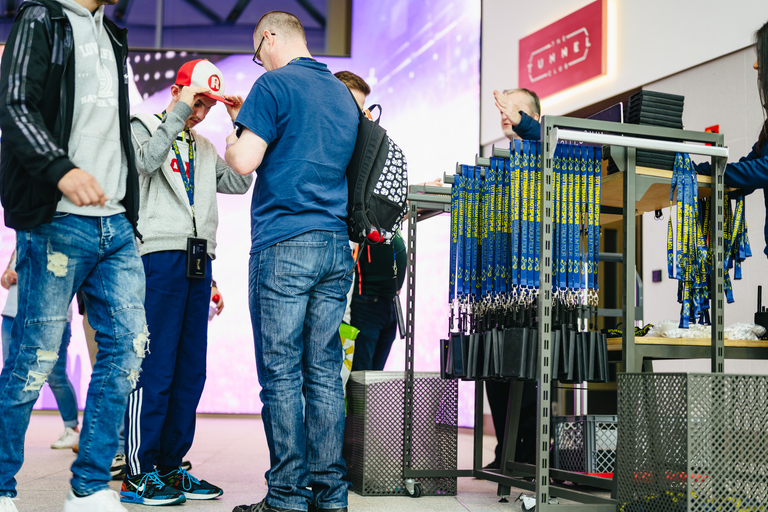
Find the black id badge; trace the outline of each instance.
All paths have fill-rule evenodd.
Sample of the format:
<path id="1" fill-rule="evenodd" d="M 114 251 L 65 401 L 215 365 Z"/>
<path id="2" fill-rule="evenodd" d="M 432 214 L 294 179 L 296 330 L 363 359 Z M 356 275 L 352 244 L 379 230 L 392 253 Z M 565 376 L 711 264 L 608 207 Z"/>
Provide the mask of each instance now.
<path id="1" fill-rule="evenodd" d="M 186 277 L 192 279 L 202 279 L 206 277 L 207 263 L 207 240 L 198 238 L 188 238 L 187 242 Z"/>

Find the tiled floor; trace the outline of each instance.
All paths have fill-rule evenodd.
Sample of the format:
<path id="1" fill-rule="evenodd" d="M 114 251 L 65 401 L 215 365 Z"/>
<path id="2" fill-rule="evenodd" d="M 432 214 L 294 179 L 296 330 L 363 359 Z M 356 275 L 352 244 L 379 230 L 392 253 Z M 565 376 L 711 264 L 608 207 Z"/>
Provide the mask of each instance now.
<path id="1" fill-rule="evenodd" d="M 201 417 L 198 421 L 195 442 L 188 457 L 193 464 L 192 474 L 222 487 L 225 493 L 220 499 L 207 502 L 189 502 L 179 507 L 204 512 L 229 512 L 239 504 L 259 502 L 266 493 L 264 474 L 268 467 L 268 453 L 262 423 L 258 418 L 226 417 Z M 69 487 L 70 467 L 75 455 L 69 450 L 52 450 L 49 445 L 57 439 L 63 428 L 59 415 L 50 413 L 33 413 L 25 445 L 25 464 L 17 476 L 19 499 L 15 502 L 19 512 L 60 512 Z M 521 491 L 512 490 L 512 500 L 508 503 L 499 503 L 494 483 L 468 478 L 458 478 L 458 496 L 444 497 L 362 497 L 353 492 L 349 494 L 349 510 L 353 512 L 384 511 L 411 512 L 434 511 L 438 512 L 495 511 L 518 512 L 521 508 L 520 502 L 513 501 Z M 471 468 L 471 446 L 472 436 L 471 431 L 461 431 L 459 438 L 459 467 Z M 484 445 L 484 460 L 491 461 L 496 438 L 486 435 Z M 146 507 L 139 505 L 126 505 L 130 511 L 147 511 Z M 119 482 L 112 482 L 113 489 L 119 490 Z"/>

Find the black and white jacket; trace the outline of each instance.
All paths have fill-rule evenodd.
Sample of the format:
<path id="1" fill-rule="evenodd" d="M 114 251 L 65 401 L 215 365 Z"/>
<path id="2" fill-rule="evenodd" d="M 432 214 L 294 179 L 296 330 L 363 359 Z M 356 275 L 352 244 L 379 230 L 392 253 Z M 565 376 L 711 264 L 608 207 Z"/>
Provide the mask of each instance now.
<path id="1" fill-rule="evenodd" d="M 2 134 L 0 145 L 0 196 L 3 206 L 6 225 L 17 230 L 30 229 L 51 221 L 62 194 L 57 187 L 59 180 L 75 166 L 68 158 L 68 145 L 72 126 L 75 77 L 72 29 L 60 3 L 54 0 L 28 0 L 22 3 L 8 38 L 0 67 L 0 127 Z M 138 179 L 130 136 L 130 117 L 128 96 L 127 45 L 126 31 L 105 18 L 105 27 L 110 36 L 120 77 L 119 106 L 121 140 L 128 164 L 128 182 L 122 203 L 126 210 L 126 216 L 135 228 L 138 221 L 139 204 Z"/>

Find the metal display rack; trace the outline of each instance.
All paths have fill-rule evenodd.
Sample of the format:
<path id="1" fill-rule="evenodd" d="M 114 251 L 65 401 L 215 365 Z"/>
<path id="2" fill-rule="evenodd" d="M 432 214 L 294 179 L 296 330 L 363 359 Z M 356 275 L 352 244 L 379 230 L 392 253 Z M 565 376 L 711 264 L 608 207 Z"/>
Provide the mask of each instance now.
<path id="1" fill-rule="evenodd" d="M 612 156 L 623 176 L 624 271 L 623 323 L 625 327 L 622 342 L 622 368 L 632 370 L 638 366 L 634 339 L 635 309 L 635 204 L 653 184 L 670 184 L 670 177 L 636 175 L 636 148 L 712 156 L 712 192 L 716 207 L 711 208 L 710 239 L 714 241 L 713 272 L 710 282 L 710 296 L 712 300 L 712 341 L 710 353 L 713 372 L 722 373 L 724 354 L 723 324 L 724 206 L 723 174 L 728 155 L 723 135 L 664 128 L 550 116 L 543 116 L 541 123 L 542 158 L 541 183 L 541 218 L 540 289 L 538 299 L 539 350 L 538 379 L 537 461 L 536 466 L 514 462 L 515 443 L 521 399 L 522 385 L 512 386 L 507 416 L 507 429 L 503 445 L 504 462 L 500 471 L 482 470 L 483 381 L 476 381 L 473 468 L 452 470 L 412 470 L 415 309 L 417 223 L 422 220 L 450 211 L 450 189 L 415 185 L 409 188 L 409 208 L 407 257 L 408 273 L 406 320 L 403 475 L 407 489 L 412 496 L 421 495 L 415 478 L 434 477 L 475 477 L 499 483 L 498 494 L 504 499 L 513 487 L 536 491 L 536 511 L 590 512 L 615 511 L 617 504 L 614 500 L 556 484 L 550 485 L 550 478 L 611 490 L 615 497 L 615 486 L 607 479 L 550 468 L 550 450 L 552 295 L 553 158 L 558 140 L 610 146 Z M 679 347 L 671 347 L 668 352 L 661 351 L 661 357 L 685 357 Z M 576 504 L 550 504 L 552 486 L 557 497 L 576 502 Z M 494 149 L 494 156 L 509 156 L 509 151 Z M 488 165 L 488 159 L 478 159 L 477 165 Z M 521 476 L 534 476 L 534 482 L 522 480 Z"/>

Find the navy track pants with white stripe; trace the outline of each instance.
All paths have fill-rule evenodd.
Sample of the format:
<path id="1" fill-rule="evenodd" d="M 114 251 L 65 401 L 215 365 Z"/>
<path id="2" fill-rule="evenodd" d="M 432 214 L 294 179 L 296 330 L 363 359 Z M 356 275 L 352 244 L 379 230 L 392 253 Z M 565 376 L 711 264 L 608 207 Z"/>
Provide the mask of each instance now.
<path id="1" fill-rule="evenodd" d="M 187 279 L 186 274 L 186 253 L 182 251 L 163 251 L 142 256 L 146 277 L 146 293 L 145 306 L 147 323 L 150 334 L 149 352 L 143 362 L 137 387 L 130 395 L 126 414 L 125 447 L 129 475 L 151 472 L 155 465 L 177 467 L 190 448 L 194 439 L 196 409 L 204 387 L 206 372 L 207 336 L 211 283 L 211 265 L 209 259 L 206 279 Z"/>

